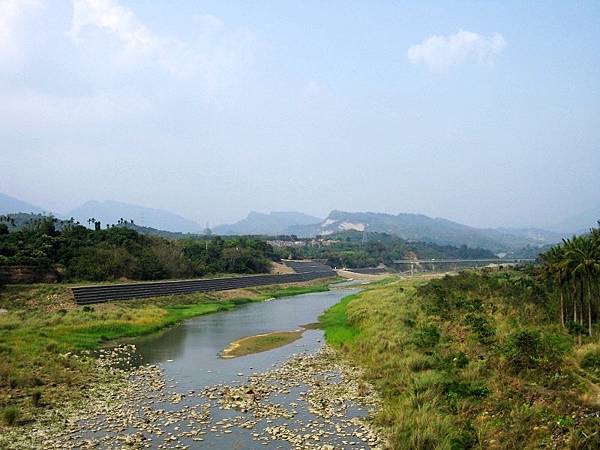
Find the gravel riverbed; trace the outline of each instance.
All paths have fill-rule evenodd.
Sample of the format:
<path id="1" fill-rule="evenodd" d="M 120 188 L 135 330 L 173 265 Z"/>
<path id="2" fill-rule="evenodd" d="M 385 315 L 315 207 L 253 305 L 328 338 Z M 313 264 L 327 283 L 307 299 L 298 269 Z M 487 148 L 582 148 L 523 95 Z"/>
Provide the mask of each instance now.
<path id="1" fill-rule="evenodd" d="M 98 370 L 104 374 L 102 384 L 90 387 L 86 404 L 65 406 L 64 410 L 49 413 L 41 423 L 25 426 L 13 431 L 6 441 L 14 448 L 78 449 L 120 449 L 124 448 L 187 449 L 197 448 L 232 449 L 271 448 L 292 449 L 381 449 L 386 447 L 382 432 L 369 424 L 369 415 L 378 407 L 379 401 L 371 386 L 361 381 L 361 370 L 342 364 L 333 350 L 326 346 L 315 353 L 297 353 L 282 364 L 265 372 L 249 374 L 238 373 L 240 381 L 228 385 L 220 384 L 184 391 L 178 388 L 176 380 L 167 380 L 160 365 L 137 365 L 134 345 L 125 345 L 101 352 L 97 360 Z"/>

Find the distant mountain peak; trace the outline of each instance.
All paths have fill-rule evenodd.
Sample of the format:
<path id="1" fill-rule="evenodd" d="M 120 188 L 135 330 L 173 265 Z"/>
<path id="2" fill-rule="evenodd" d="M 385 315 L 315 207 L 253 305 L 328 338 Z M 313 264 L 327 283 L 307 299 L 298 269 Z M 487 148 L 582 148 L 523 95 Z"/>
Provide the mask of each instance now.
<path id="1" fill-rule="evenodd" d="M 133 220 L 135 224 L 173 232 L 194 233 L 198 233 L 202 231 L 202 226 L 192 220 L 166 210 L 151 208 L 139 205 L 112 200 L 89 200 L 80 206 L 69 212 L 67 216 L 73 217 L 83 223 L 92 217 L 100 221 L 102 225 L 111 224 L 115 224 L 122 218 L 128 221 Z"/>
<path id="2" fill-rule="evenodd" d="M 293 227 L 290 231 L 300 236 L 329 235 L 339 232 L 350 231 L 363 231 L 385 233 L 398 236 L 407 240 L 430 242 L 443 245 L 466 246 L 473 248 L 481 247 L 496 252 L 505 251 L 524 247 L 528 245 L 535 246 L 551 243 L 560 240 L 559 235 L 541 230 L 509 230 L 479 229 L 442 218 L 433 218 L 423 214 L 405 213 L 396 214 L 369 212 L 347 212 L 333 209 L 326 219 L 315 225 Z"/>
<path id="3" fill-rule="evenodd" d="M 233 224 L 220 225 L 213 229 L 213 233 L 224 235 L 242 235 L 246 234 L 267 235 L 271 235 L 288 234 L 290 227 L 311 225 L 320 223 L 323 219 L 299 212 L 289 211 L 274 211 L 267 213 L 260 213 L 252 210 L 245 218 Z"/>
<path id="4" fill-rule="evenodd" d="M 0 214 L 29 213 L 33 213 L 38 214 L 45 212 L 42 208 L 8 195 L 0 193 Z"/>

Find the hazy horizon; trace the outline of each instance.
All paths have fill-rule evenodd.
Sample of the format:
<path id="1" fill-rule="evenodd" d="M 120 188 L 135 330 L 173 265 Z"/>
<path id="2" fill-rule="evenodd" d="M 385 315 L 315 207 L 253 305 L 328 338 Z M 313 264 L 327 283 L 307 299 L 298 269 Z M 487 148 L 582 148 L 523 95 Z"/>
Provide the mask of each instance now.
<path id="1" fill-rule="evenodd" d="M 324 218 L 330 210 L 421 213 L 479 227 L 520 226 L 544 227 L 600 205 L 600 27 L 600 3 L 443 2 L 402 5 L 390 2 L 283 2 L 254 4 L 216 1 L 167 3 L 129 0 L 4 0 L 0 5 L 0 191 L 56 213 L 66 212 L 89 200 L 114 200 L 168 211 L 210 225 L 235 222 L 253 211 L 297 211 Z"/>

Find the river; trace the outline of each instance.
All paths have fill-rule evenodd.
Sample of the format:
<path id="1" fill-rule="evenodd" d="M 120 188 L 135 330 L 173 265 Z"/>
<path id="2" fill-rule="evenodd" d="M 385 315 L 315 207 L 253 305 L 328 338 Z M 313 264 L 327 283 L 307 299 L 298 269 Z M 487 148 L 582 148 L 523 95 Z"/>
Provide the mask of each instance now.
<path id="1" fill-rule="evenodd" d="M 373 404 L 362 400 L 368 397 L 353 371 L 340 364 L 331 351 L 323 348 L 323 330 L 307 329 L 301 338 L 287 345 L 272 350 L 225 360 L 218 355 L 230 343 L 243 337 L 277 331 L 293 330 L 317 321 L 320 314 L 346 296 L 357 290 L 346 283 L 327 292 L 307 294 L 242 305 L 236 309 L 190 319 L 164 332 L 135 341 L 137 374 L 116 404 L 105 409 L 101 408 L 79 424 L 79 433 L 74 437 L 99 448 L 120 448 L 124 445 L 135 448 L 234 449 L 299 449 L 376 448 L 380 438 L 359 418 L 367 416 Z"/>
<path id="2" fill-rule="evenodd" d="M 219 383 L 239 382 L 244 380 L 252 373 L 264 371 L 285 360 L 292 354 L 300 352 L 314 352 L 322 346 L 323 330 L 306 330 L 300 339 L 286 346 L 264 352 L 232 359 L 223 359 L 218 355 L 229 343 L 243 337 L 276 331 L 282 331 L 298 329 L 303 325 L 316 322 L 320 314 L 346 296 L 356 291 L 337 288 L 330 291 L 282 298 L 270 301 L 245 304 L 233 310 L 202 316 L 188 320 L 164 333 L 141 339 L 136 342 L 137 351 L 144 363 L 161 364 L 167 378 L 176 380 L 180 389 L 197 389 Z"/>

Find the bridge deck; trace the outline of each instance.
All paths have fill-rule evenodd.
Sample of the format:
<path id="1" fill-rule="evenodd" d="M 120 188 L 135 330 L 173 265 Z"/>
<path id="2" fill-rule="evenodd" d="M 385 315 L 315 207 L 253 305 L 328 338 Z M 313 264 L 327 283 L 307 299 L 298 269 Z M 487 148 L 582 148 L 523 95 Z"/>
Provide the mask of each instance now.
<path id="1" fill-rule="evenodd" d="M 406 260 L 393 260 L 393 264 L 409 264 L 426 263 L 430 264 L 447 263 L 453 263 L 457 264 L 468 263 L 485 263 L 510 264 L 519 263 L 534 262 L 536 259 L 524 258 L 517 259 L 428 259 Z"/>

